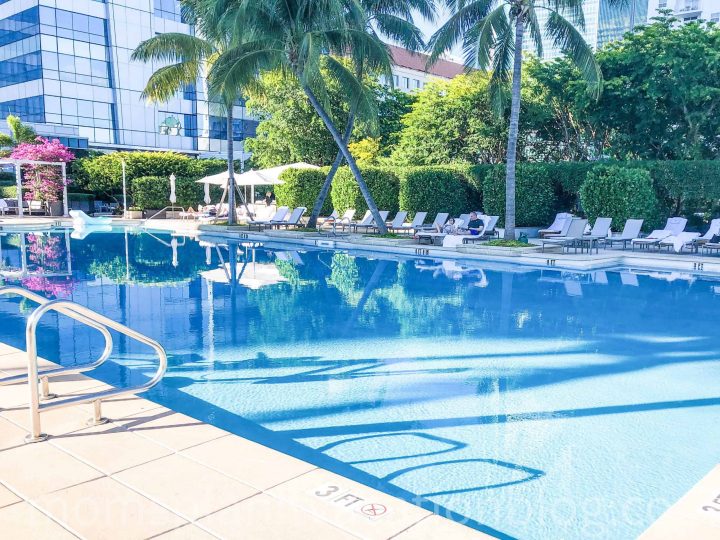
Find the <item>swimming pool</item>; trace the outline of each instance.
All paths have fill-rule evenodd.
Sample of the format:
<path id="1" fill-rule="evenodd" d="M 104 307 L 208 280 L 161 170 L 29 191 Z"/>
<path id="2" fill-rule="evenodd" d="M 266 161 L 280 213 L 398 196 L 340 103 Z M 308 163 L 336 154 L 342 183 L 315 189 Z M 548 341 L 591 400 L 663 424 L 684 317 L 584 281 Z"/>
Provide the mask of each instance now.
<path id="1" fill-rule="evenodd" d="M 129 232 L 97 233 L 75 241 L 68 233 L 9 235 L 0 238 L 1 258 L 5 272 L 27 270 L 20 283 L 48 295 L 68 297 L 161 341 L 171 357 L 167 377 L 146 396 L 171 408 L 301 458 L 499 536 L 536 539 L 633 539 L 720 460 L 720 376 L 717 330 L 720 282 L 697 276 L 616 269 L 585 274 L 498 264 L 406 259 L 379 254 L 374 257 L 269 244 L 213 242 Z M 47 317 L 39 353 L 66 364 L 100 353 L 102 343 L 93 331 L 61 318 Z M 149 352 L 119 338 L 114 361 L 92 375 L 117 385 L 129 384 L 154 368 Z M 0 301 L 0 340 L 22 348 L 22 329 L 29 306 L 16 299 Z"/>

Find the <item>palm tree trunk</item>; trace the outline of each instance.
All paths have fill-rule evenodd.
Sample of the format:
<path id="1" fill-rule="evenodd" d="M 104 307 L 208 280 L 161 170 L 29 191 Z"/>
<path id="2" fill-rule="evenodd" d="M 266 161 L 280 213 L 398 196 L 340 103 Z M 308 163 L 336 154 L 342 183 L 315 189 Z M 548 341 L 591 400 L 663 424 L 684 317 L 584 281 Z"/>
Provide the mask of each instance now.
<path id="1" fill-rule="evenodd" d="M 515 41 L 511 106 L 510 119 L 506 160 L 506 197 L 505 220 L 505 231 L 504 236 L 505 240 L 515 240 L 515 223 L 516 159 L 518 132 L 521 98 L 522 49 L 524 26 L 524 13 L 517 15 L 515 33 Z"/>
<path id="2" fill-rule="evenodd" d="M 361 192 L 373 216 L 375 223 L 381 235 L 387 233 L 387 228 L 379 213 L 378 209 L 355 161 L 348 149 L 341 135 L 333 123 L 331 119 L 309 87 L 303 86 L 304 91 L 317 113 L 323 121 L 345 159 L 359 186 Z"/>
<path id="3" fill-rule="evenodd" d="M 233 125 L 233 105 L 231 102 L 227 107 L 227 154 L 228 176 L 228 224 L 233 226 L 236 222 L 235 207 L 235 198 L 236 188 L 234 174 L 234 148 Z"/>
<path id="4" fill-rule="evenodd" d="M 307 226 L 311 228 L 316 226 L 317 220 L 328 195 L 335 175 L 342 163 L 343 159 L 343 153 L 339 150 L 336 157 L 326 178 L 315 202 Z M 347 145 L 351 136 L 354 124 L 354 112 L 351 111 L 349 115 L 348 120 L 343 138 L 344 144 Z"/>

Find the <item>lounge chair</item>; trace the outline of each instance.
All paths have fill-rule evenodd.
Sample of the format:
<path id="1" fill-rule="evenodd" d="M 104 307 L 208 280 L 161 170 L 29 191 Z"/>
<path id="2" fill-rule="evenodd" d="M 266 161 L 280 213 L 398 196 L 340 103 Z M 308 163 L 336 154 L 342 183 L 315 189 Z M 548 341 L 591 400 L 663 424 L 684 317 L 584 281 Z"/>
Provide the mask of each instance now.
<path id="1" fill-rule="evenodd" d="M 417 230 L 422 228 L 426 217 L 428 212 L 416 212 L 416 213 L 411 223 L 407 225 L 405 224 L 398 227 L 394 228 L 394 230 L 403 232 L 405 231 L 409 232 Z"/>
<path id="2" fill-rule="evenodd" d="M 495 238 L 497 232 L 495 228 L 499 220 L 499 216 L 491 216 L 481 215 L 480 218 L 483 219 L 485 225 L 481 232 L 478 229 L 479 234 L 475 235 L 471 234 L 463 237 L 463 244 L 468 244 Z"/>
<path id="3" fill-rule="evenodd" d="M 664 229 L 654 230 L 646 237 L 633 239 L 631 242 L 631 246 L 633 250 L 636 246 L 641 249 L 644 247 L 649 248 L 653 246 L 659 246 L 661 241 L 671 236 L 677 236 L 684 231 L 687 219 L 679 217 L 668 218 Z"/>
<path id="4" fill-rule="evenodd" d="M 351 226 L 356 210 L 352 208 L 345 211 L 342 217 L 339 216 L 339 212 L 335 211 L 318 225 L 318 231 L 328 226 L 332 227 L 334 232 L 339 224 L 344 232 L 346 226 Z"/>
<path id="5" fill-rule="evenodd" d="M 443 227 L 447 221 L 449 217 L 449 213 L 438 213 L 435 218 L 435 219 L 431 225 L 423 225 L 416 230 L 432 230 L 437 231 L 437 229 Z"/>
<path id="6" fill-rule="evenodd" d="M 587 224 L 587 219 L 572 218 L 567 229 L 567 233 L 565 236 L 548 238 L 543 239 L 542 244 L 542 251 L 544 252 L 546 245 L 555 246 L 560 246 L 563 251 L 565 247 L 577 247 L 578 243 L 582 240 Z"/>
<path id="7" fill-rule="evenodd" d="M 706 244 L 711 242 L 712 238 L 715 236 L 720 236 L 720 219 L 713 219 L 710 224 L 708 231 L 703 235 L 699 237 L 694 240 L 692 246 L 697 253 L 699 247 Z"/>
<path id="8" fill-rule="evenodd" d="M 112 219 L 108 217 L 94 217 L 88 216 L 83 210 L 72 210 L 68 213 L 73 220 L 73 227 L 78 229 L 95 226 L 106 226 L 112 224 Z"/>
<path id="9" fill-rule="evenodd" d="M 436 230 L 424 230 L 416 232 L 416 237 L 419 243 L 423 243 L 424 239 L 427 243 L 432 244 L 439 243 L 445 246 L 445 238 L 450 237 L 456 238 L 459 240 L 452 242 L 455 246 L 456 245 L 462 242 L 462 238 L 466 235 L 450 234 L 443 232 L 439 232 Z M 454 225 L 456 229 L 462 229 L 464 222 L 459 218 L 455 220 Z"/>
<path id="10" fill-rule="evenodd" d="M 365 223 L 366 219 L 364 216 L 363 222 L 354 225 L 354 231 L 357 232 L 359 228 L 365 229 L 365 232 L 369 232 L 370 229 L 376 229 L 377 225 L 374 220 L 372 214 L 368 209 L 369 217 L 369 223 Z M 380 217 L 384 223 L 387 219 L 389 211 L 379 211 Z M 367 218 L 367 212 L 366 215 Z"/>
<path id="11" fill-rule="evenodd" d="M 620 234 L 608 237 L 600 241 L 602 243 L 606 246 L 613 247 L 615 243 L 622 244 L 622 249 L 626 249 L 627 243 L 637 238 L 640 234 L 642 228 L 643 220 L 641 219 L 628 219 L 625 223 L 623 230 Z"/>
<path id="12" fill-rule="evenodd" d="M 610 231 L 610 227 L 612 222 L 612 218 L 598 217 L 590 232 L 586 234 L 579 240 L 583 245 L 587 243 L 589 252 L 591 252 L 594 246 L 597 253 L 599 250 L 599 246 L 600 242 L 607 238 Z"/>
<path id="13" fill-rule="evenodd" d="M 266 227 L 271 227 L 276 224 L 280 224 L 284 223 L 286 217 L 289 211 L 289 207 L 285 206 L 280 206 L 270 220 L 252 220 L 247 223 L 250 228 L 257 227 L 260 231 Z"/>
<path id="14" fill-rule="evenodd" d="M 563 235 L 563 233 L 567 231 L 566 222 L 573 218 L 573 215 L 569 213 L 558 213 L 555 217 L 554 221 L 548 228 L 539 230 L 538 233 L 541 238 L 545 237 L 549 235 Z M 567 224 L 569 227 L 569 222 Z"/>
<path id="15" fill-rule="evenodd" d="M 388 230 L 391 231 L 395 230 L 403 226 L 408 213 L 407 211 L 398 211 L 391 222 L 387 226 Z"/>
<path id="16" fill-rule="evenodd" d="M 359 221 L 351 222 L 348 227 L 351 229 L 358 226 L 363 227 L 371 226 L 373 221 L 373 217 L 370 210 L 366 210 L 366 211 L 361 220 Z"/>
<path id="17" fill-rule="evenodd" d="M 689 247 L 692 250 L 695 241 L 700 237 L 700 233 L 692 232 L 682 232 L 677 235 L 673 235 L 665 238 L 659 242 L 658 246 L 661 248 L 665 247 L 673 249 L 676 253 L 680 253 L 685 247 Z"/>
<path id="18" fill-rule="evenodd" d="M 289 217 L 281 222 L 271 223 L 268 227 L 278 227 L 276 228 L 284 227 L 287 229 L 290 227 L 298 227 L 302 225 L 300 221 L 307 209 L 306 207 L 296 207 L 292 212 Z"/>

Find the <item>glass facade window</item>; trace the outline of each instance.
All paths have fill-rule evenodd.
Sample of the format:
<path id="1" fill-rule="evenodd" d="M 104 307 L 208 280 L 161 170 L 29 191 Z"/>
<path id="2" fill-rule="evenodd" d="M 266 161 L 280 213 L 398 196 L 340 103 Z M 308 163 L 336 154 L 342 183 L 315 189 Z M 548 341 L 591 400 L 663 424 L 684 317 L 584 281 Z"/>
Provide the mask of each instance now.
<path id="1" fill-rule="evenodd" d="M 158 17 L 179 22 L 186 22 L 182 16 L 182 12 L 180 2 L 177 0 L 154 0 L 154 15 Z"/>
<path id="2" fill-rule="evenodd" d="M 0 61 L 0 87 L 2 87 L 38 79 L 42 77 L 41 55 L 39 51 L 35 52 L 11 59 Z"/>
<path id="3" fill-rule="evenodd" d="M 58 139 L 62 144 L 71 149 L 76 149 L 85 150 L 89 148 L 89 140 L 84 138 L 66 137 L 48 136 L 48 138 L 54 139 Z"/>
<path id="4" fill-rule="evenodd" d="M 186 114 L 181 116 L 183 117 L 183 134 L 188 137 L 198 137 L 197 118 L 197 114 Z"/>
<path id="5" fill-rule="evenodd" d="M 646 23 L 647 18 L 648 2 L 641 0 L 631 0 L 623 4 L 611 3 L 607 0 L 601 0 L 599 9 L 597 46 L 598 48 L 608 43 L 622 38 L 625 33 L 630 31 L 638 25 Z"/>
<path id="6" fill-rule="evenodd" d="M 212 139 L 223 140 L 227 140 L 227 120 L 225 117 L 211 116 L 209 117 L 210 123 L 209 137 Z M 244 141 L 244 135 L 243 123 L 242 119 L 233 119 L 233 141 Z"/>
<path id="7" fill-rule="evenodd" d="M 45 78 L 89 85 L 107 87 L 111 87 L 105 21 L 102 19 L 64 10 L 48 8 L 43 6 L 40 10 L 40 17 L 43 49 L 42 58 L 43 74 Z"/>
<path id="8" fill-rule="evenodd" d="M 0 21 L 0 46 L 2 46 L 32 37 L 39 33 L 39 9 L 35 7 L 10 16 Z"/>
<path id="9" fill-rule="evenodd" d="M 43 96 L 33 96 L 35 97 L 26 98 L 10 101 L 0 103 L 0 119 L 5 119 L 9 115 L 15 115 L 21 117 L 25 122 L 41 123 L 45 121 L 45 112 Z"/>

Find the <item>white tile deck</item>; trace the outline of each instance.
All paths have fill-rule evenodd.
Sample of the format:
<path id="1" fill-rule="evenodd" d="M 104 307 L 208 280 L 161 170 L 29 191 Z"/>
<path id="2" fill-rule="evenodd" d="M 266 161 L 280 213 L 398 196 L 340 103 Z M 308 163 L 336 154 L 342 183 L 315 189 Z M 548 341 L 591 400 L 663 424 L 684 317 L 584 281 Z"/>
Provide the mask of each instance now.
<path id="1" fill-rule="evenodd" d="M 52 436 L 46 442 L 27 445 L 23 443 L 29 420 L 22 384 L 0 387 L 0 538 L 19 540 L 41 538 L 60 540 L 71 538 L 113 540 L 157 538 L 166 540 L 247 539 L 383 539 L 490 538 L 484 534 L 457 524 L 411 504 L 135 396 L 118 398 L 103 403 L 103 414 L 113 420 L 104 426 L 88 427 L 84 423 L 91 411 L 87 404 L 42 413 L 42 428 Z M 105 385 L 82 374 L 51 380 L 51 391 L 62 394 L 101 388 Z M 8 345 L 0 344 L 0 371 L 21 371 L 24 357 Z M 329 484 L 339 486 L 347 495 L 342 499 L 320 496 Z M 362 513 L 367 513 L 385 511 L 373 519 Z"/>

